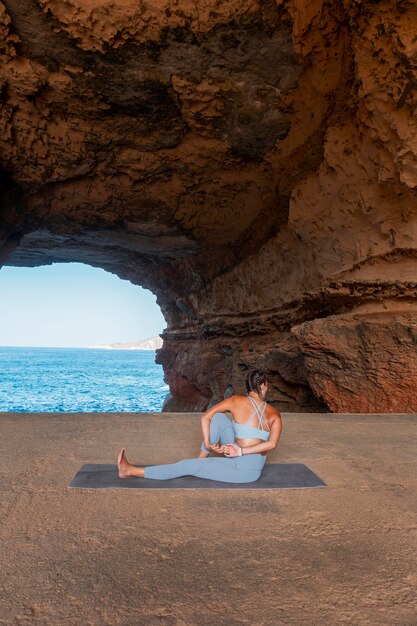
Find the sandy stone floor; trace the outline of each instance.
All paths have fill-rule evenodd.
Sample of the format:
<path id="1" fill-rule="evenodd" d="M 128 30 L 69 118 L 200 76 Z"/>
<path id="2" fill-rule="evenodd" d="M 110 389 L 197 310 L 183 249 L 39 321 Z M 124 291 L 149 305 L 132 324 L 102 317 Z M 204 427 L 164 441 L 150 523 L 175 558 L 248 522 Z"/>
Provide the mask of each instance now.
<path id="1" fill-rule="evenodd" d="M 195 455 L 200 443 L 198 415 L 186 414 L 4 414 L 0 414 L 0 624 L 85 626 L 90 625 L 247 625 L 254 626 L 388 625 L 415 626 L 417 622 L 416 416 L 284 415 L 284 429 L 279 448 L 268 457 L 270 462 L 304 462 L 329 484 L 327 488 L 271 491 L 187 491 L 73 490 L 66 487 L 82 463 L 113 463 L 121 444 L 126 445 L 129 459 L 137 463 L 170 462 Z"/>

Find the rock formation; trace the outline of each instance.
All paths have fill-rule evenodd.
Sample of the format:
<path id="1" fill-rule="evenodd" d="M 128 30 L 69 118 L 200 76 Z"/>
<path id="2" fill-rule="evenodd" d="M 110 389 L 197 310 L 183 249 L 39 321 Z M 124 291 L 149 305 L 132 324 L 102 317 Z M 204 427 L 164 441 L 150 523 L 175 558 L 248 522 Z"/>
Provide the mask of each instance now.
<path id="1" fill-rule="evenodd" d="M 157 353 L 171 391 L 165 410 L 199 410 L 231 393 L 242 391 L 242 375 L 252 366 L 264 366 L 271 380 L 270 399 L 286 410 L 383 411 L 417 411 L 417 395 L 412 382 L 416 371 L 417 269 L 417 35 L 417 11 L 413 1 L 325 0 L 123 0 L 0 0 L 1 34 L 0 160 L 1 166 L 0 263 L 29 266 L 74 260 L 101 267 L 154 291 L 167 323 L 163 348 Z"/>

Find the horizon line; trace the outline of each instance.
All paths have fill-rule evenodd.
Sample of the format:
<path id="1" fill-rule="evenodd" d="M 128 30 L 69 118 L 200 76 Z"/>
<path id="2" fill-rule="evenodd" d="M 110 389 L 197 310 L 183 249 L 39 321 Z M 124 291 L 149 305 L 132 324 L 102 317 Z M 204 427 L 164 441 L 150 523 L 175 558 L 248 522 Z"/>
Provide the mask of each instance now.
<path id="1" fill-rule="evenodd" d="M 129 351 L 156 351 L 151 349 L 135 348 L 116 348 L 93 346 L 43 346 L 37 345 L 33 346 L 29 345 L 0 345 L 0 349 L 3 348 L 36 348 L 47 349 L 51 348 L 62 349 L 84 349 L 105 350 L 120 351 L 124 350 Z"/>

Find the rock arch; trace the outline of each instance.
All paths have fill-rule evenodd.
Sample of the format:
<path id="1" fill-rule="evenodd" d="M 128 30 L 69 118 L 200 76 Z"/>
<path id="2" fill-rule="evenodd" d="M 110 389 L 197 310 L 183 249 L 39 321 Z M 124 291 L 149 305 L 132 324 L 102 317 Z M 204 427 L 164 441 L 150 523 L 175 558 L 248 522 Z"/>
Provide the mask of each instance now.
<path id="1" fill-rule="evenodd" d="M 271 376 L 271 398 L 283 408 L 346 411 L 417 411 L 413 379 L 416 372 L 416 288 L 417 177 L 415 104 L 416 10 L 411 2 L 320 2 L 254 0 L 153 2 L 93 3 L 83 0 L 1 0 L 0 156 L 2 196 L 0 214 L 0 263 L 31 266 L 66 259 L 97 265 L 154 291 L 167 321 L 163 348 L 158 354 L 172 393 L 165 409 L 198 410 L 241 388 L 242 373 L 251 366 L 264 366 Z"/>

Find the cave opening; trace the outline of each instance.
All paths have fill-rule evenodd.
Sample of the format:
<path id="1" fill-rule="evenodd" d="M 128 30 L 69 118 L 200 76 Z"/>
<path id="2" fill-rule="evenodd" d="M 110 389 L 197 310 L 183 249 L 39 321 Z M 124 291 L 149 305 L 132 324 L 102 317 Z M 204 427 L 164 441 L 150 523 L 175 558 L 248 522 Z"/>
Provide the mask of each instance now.
<path id="1" fill-rule="evenodd" d="M 149 291 L 102 269 L 78 262 L 70 262 L 28 267 L 5 266 L 0 271 L 0 289 L 3 296 L 0 314 L 0 411 L 70 413 L 83 412 L 157 412 L 161 410 L 168 388 L 164 382 L 162 368 L 155 360 L 155 352 L 162 344 L 161 334 L 165 321 L 154 295 Z"/>

